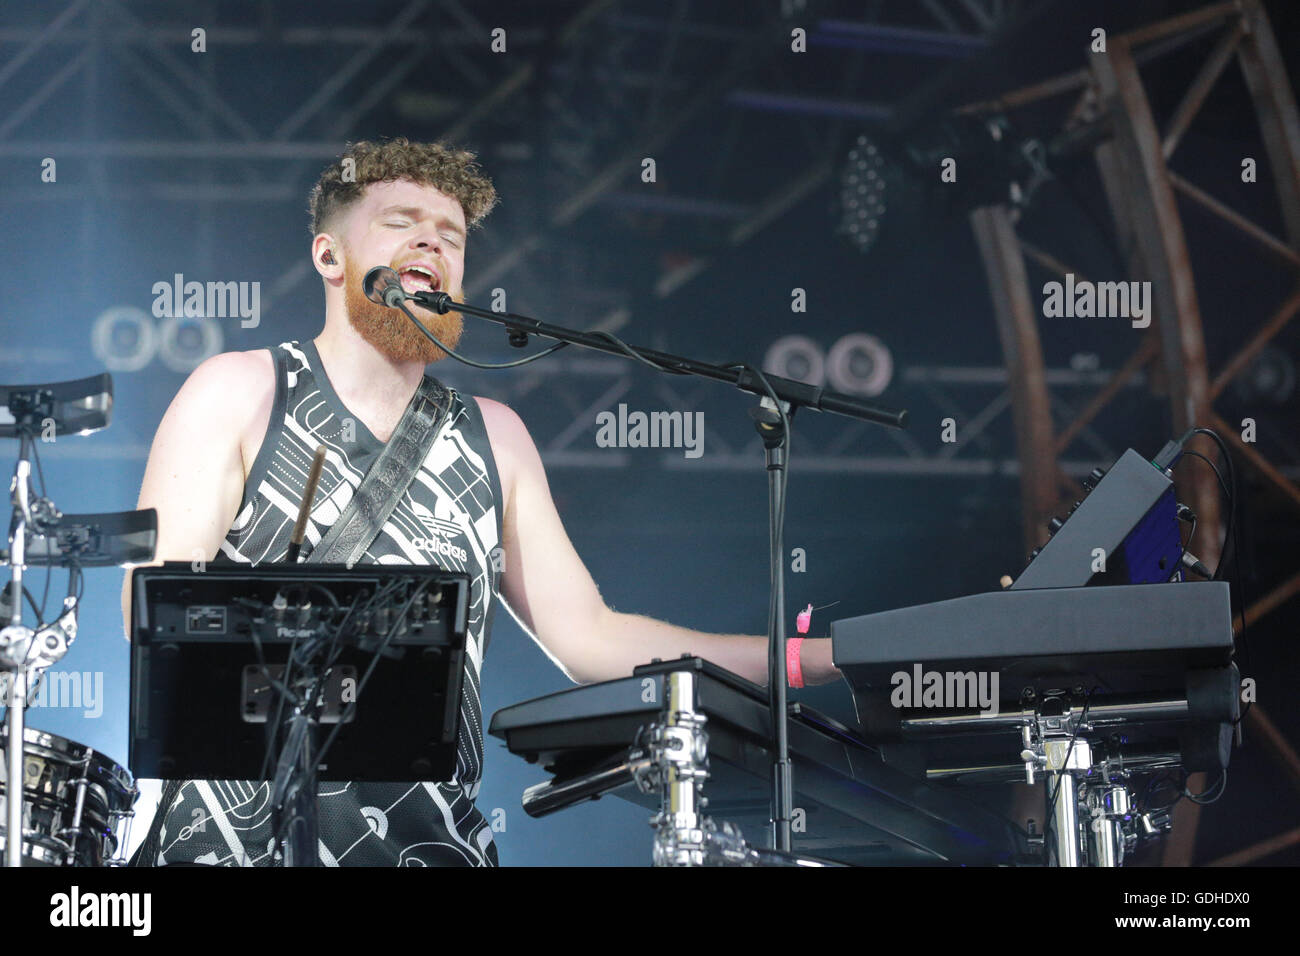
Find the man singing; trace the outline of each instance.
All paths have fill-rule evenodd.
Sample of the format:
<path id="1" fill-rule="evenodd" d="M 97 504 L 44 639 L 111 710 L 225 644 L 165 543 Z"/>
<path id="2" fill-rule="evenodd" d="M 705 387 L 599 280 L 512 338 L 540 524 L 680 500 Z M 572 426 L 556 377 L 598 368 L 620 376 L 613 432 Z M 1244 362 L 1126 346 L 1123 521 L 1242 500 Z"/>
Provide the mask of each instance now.
<path id="1" fill-rule="evenodd" d="M 192 372 L 164 415 L 152 446 L 137 507 L 158 511 L 157 560 L 227 560 L 252 564 L 284 561 L 314 450 L 323 444 L 328 452 L 302 550 L 305 557 L 335 522 L 403 416 L 430 364 L 446 357 L 400 312 L 367 300 L 362 278 L 374 265 L 390 266 L 407 291 L 445 291 L 461 302 L 468 233 L 497 202 L 494 189 L 467 151 L 401 140 L 356 143 L 321 175 L 311 194 L 311 259 L 325 286 L 324 328 L 314 340 L 212 356 Z M 691 652 L 758 683 L 767 683 L 767 641 L 764 637 L 706 634 L 609 609 L 562 527 L 537 449 L 519 416 L 505 404 L 448 391 L 450 406 L 412 482 L 360 561 L 428 565 L 470 575 L 472 587 L 456 775 L 447 783 L 323 783 L 320 787 L 320 858 L 325 865 L 497 865 L 490 826 L 473 804 L 480 785 L 483 749 L 479 686 L 482 659 L 496 605 L 504 600 L 554 662 L 576 683 L 627 677 L 638 664 Z M 154 829 L 134 862 L 141 864 L 273 865 L 278 861 L 267 781 L 188 781 L 167 787 Z M 806 641 L 796 665 L 806 684 L 836 679 L 828 640 Z M 463 328 L 459 314 L 437 314 L 412 303 L 414 314 L 440 341 L 455 350 Z M 123 592 L 124 615 L 129 610 L 130 574 Z"/>

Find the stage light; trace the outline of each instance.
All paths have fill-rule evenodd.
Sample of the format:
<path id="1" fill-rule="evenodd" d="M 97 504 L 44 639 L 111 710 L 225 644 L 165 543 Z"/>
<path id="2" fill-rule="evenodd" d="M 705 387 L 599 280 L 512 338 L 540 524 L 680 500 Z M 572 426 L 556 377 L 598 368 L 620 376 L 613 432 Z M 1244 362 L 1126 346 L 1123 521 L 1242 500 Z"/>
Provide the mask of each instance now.
<path id="1" fill-rule="evenodd" d="M 885 211 L 888 188 L 886 182 L 886 162 L 883 152 L 871 138 L 862 133 L 848 155 L 848 159 L 841 175 L 841 219 L 840 230 L 860 252 L 867 252 L 875 242 L 880 230 Z"/>
<path id="2" fill-rule="evenodd" d="M 864 333 L 852 333 L 837 340 L 828 352 L 826 364 L 827 377 L 831 387 L 843 392 L 869 397 L 878 396 L 886 390 L 892 380 L 893 370 L 892 356 L 888 348 L 877 337 Z"/>
<path id="3" fill-rule="evenodd" d="M 838 232 L 863 254 L 883 243 L 896 246 L 924 243 L 977 207 L 1006 203 L 1028 207 L 1038 189 L 1068 163 L 1088 154 L 1096 144 L 1110 134 L 1108 120 L 1085 124 L 1046 141 L 1012 128 L 1005 116 L 981 117 L 951 114 L 900 132 L 860 134 L 846 157 L 840 176 Z"/>
<path id="4" fill-rule="evenodd" d="M 763 362 L 764 371 L 818 386 L 825 385 L 845 393 L 870 397 L 882 394 L 892 381 L 894 367 L 890 351 L 880 339 L 867 333 L 850 333 L 838 339 L 826 351 L 815 340 L 799 335 L 780 337 L 770 346 Z"/>
<path id="5" fill-rule="evenodd" d="M 821 384 L 825 378 L 825 358 L 821 346 L 807 336 L 791 335 L 779 338 L 770 346 L 763 362 L 763 370 L 783 377 L 813 384 Z"/>

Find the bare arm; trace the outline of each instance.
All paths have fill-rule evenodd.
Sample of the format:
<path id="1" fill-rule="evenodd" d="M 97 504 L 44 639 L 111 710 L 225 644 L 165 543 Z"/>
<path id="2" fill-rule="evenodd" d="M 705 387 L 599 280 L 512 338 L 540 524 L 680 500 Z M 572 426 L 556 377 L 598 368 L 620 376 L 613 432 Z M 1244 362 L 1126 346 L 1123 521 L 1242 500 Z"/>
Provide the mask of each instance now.
<path id="1" fill-rule="evenodd" d="M 766 685 L 768 680 L 768 637 L 761 636 L 725 635 L 704 633 L 669 624 L 644 616 L 619 613 L 607 609 L 601 645 L 609 650 L 600 656 L 601 664 L 606 667 L 605 676 L 592 679 L 597 680 L 629 675 L 634 667 L 655 658 L 670 660 L 686 653 L 704 658 L 757 684 Z M 806 684 L 826 683 L 840 676 L 831 663 L 829 639 L 817 639 L 804 642 L 800 653 L 801 669 Z"/>
<path id="2" fill-rule="evenodd" d="M 701 656 L 756 683 L 767 683 L 767 642 L 766 637 L 706 634 L 639 615 L 623 614 L 609 609 L 567 536 L 553 502 L 541 459 L 523 423 L 513 411 L 498 403 L 481 401 L 505 489 L 503 532 L 506 561 L 502 589 L 505 598 L 558 666 L 576 682 L 593 682 L 631 675 L 633 668 L 654 658 L 671 659 L 686 653 Z M 829 640 L 806 642 L 801 658 L 807 683 L 824 683 L 840 676 L 831 664 Z"/>
<path id="3" fill-rule="evenodd" d="M 247 427 L 259 416 L 264 428 L 274 393 L 274 381 L 266 352 L 227 352 L 209 358 L 191 373 L 165 414 L 155 435 L 136 508 L 157 508 L 158 532 L 155 563 L 213 559 L 232 523 L 241 500 L 246 469 L 241 443 Z M 125 634 L 130 639 L 131 571 L 127 572 L 123 587 L 122 604 Z"/>

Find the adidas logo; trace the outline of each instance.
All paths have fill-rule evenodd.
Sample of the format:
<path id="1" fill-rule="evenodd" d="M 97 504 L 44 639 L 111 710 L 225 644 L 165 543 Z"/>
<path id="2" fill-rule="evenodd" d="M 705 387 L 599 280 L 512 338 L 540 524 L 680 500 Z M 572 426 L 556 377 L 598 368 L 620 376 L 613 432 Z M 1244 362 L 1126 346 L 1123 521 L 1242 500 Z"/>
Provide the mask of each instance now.
<path id="1" fill-rule="evenodd" d="M 469 559 L 465 549 L 452 543 L 446 539 L 460 536 L 462 532 L 459 525 L 452 521 L 437 517 L 425 506 L 417 502 L 413 504 L 413 514 L 429 533 L 428 537 L 414 537 L 410 543 L 419 550 L 442 556 L 453 558 L 463 563 Z"/>

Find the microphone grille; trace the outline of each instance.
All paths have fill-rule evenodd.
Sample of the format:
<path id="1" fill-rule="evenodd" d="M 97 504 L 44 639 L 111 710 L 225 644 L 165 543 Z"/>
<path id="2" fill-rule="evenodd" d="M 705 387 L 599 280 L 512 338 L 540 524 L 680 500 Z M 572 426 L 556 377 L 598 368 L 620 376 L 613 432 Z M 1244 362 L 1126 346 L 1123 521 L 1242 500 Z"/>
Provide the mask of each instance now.
<path id="1" fill-rule="evenodd" d="M 396 285 L 400 290 L 400 281 L 398 275 L 391 267 L 377 266 L 368 271 L 363 280 L 363 290 L 366 297 L 377 304 L 387 304 L 385 300 L 385 291 L 391 286 Z"/>

